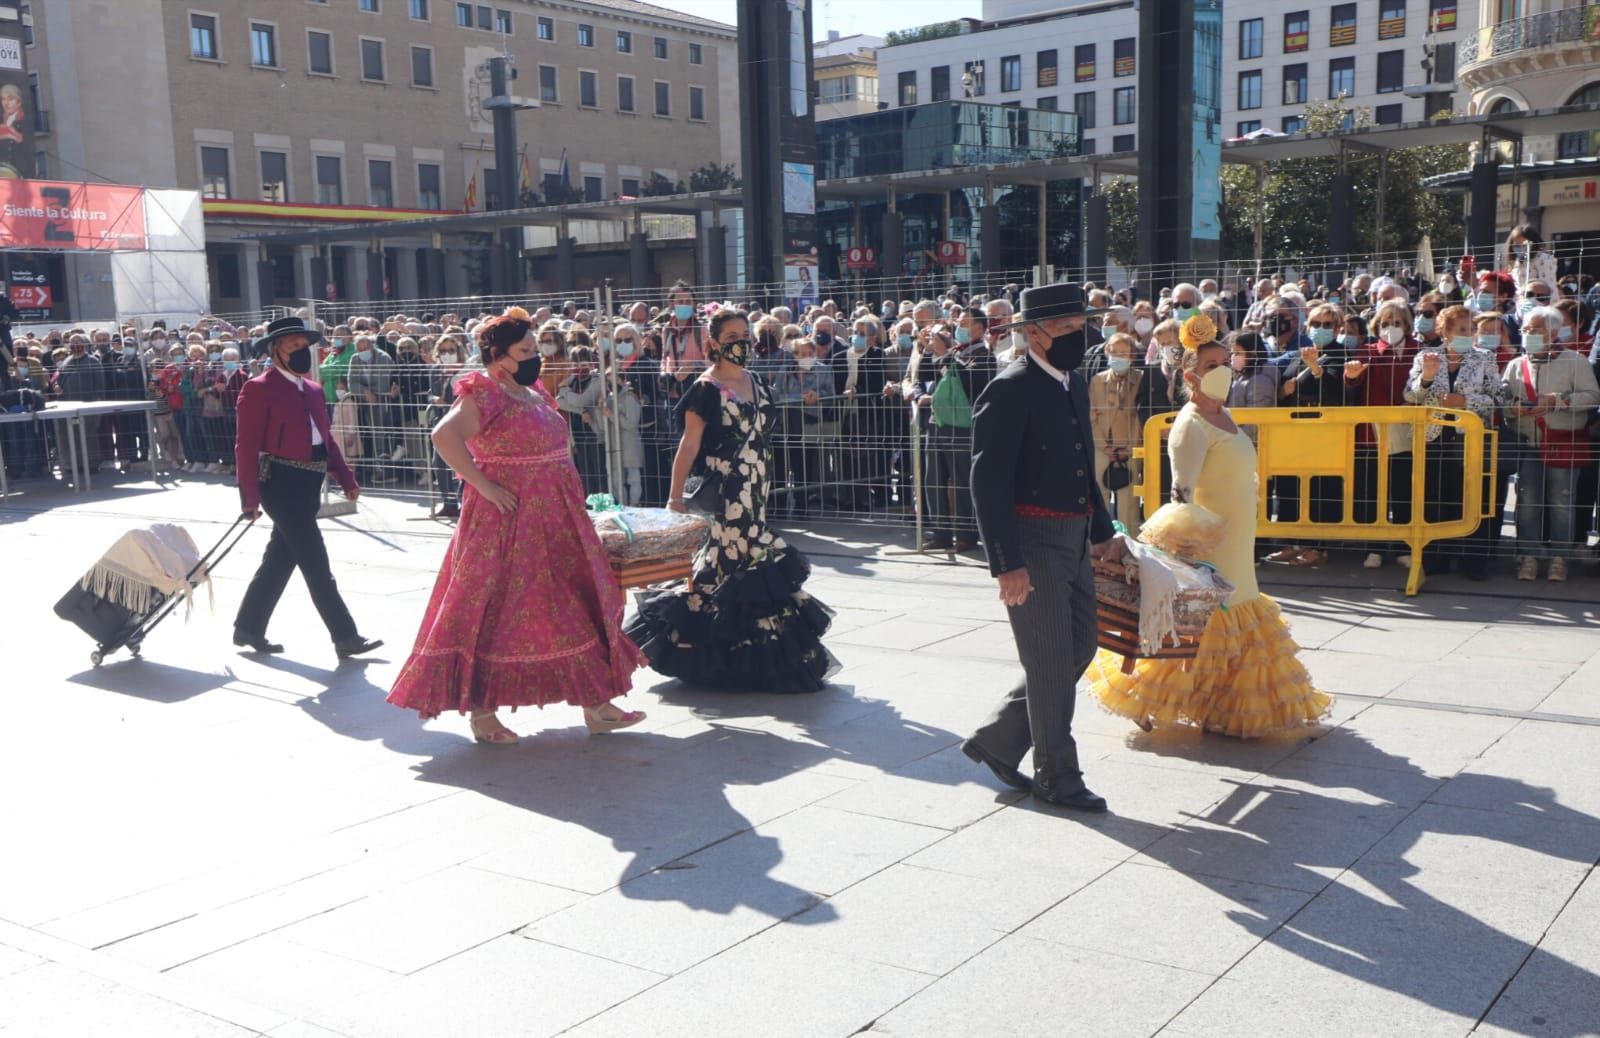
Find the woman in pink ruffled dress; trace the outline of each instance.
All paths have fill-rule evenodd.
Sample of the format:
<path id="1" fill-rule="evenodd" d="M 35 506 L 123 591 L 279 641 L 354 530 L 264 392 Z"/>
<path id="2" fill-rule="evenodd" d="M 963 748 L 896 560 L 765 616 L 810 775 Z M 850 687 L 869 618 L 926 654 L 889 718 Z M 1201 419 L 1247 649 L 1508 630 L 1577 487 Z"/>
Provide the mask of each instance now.
<path id="1" fill-rule="evenodd" d="M 414 648 L 387 700 L 417 711 L 425 721 L 449 710 L 471 714 L 471 731 L 479 743 L 510 744 L 518 739 L 496 716 L 500 708 L 564 702 L 581 707 L 591 733 L 637 725 L 645 714 L 620 710 L 610 701 L 630 690 L 633 671 L 645 662 L 636 645 L 621 631 L 625 602 L 588 515 L 581 483 L 570 454 L 568 422 L 538 383 L 540 362 L 530 320 L 510 313 L 487 322 L 477 331 L 485 369 L 457 382 L 457 402 L 433 433 L 434 445 L 465 485 L 459 524 L 428 604 Z"/>

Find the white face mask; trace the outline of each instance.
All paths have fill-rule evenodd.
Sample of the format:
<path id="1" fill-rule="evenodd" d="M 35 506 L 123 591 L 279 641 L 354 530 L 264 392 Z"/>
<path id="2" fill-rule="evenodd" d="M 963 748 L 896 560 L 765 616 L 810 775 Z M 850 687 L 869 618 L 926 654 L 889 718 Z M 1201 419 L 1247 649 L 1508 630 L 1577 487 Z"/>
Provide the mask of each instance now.
<path id="1" fill-rule="evenodd" d="M 1153 331 L 1154 323 L 1150 318 L 1140 317 L 1134 321 L 1134 329 L 1137 335 L 1144 337 L 1149 335 Z"/>
<path id="2" fill-rule="evenodd" d="M 1230 367 L 1218 367 L 1208 372 L 1200 381 L 1200 392 L 1214 401 L 1221 402 L 1226 401 L 1232 382 L 1232 371 Z"/>
<path id="3" fill-rule="evenodd" d="M 810 371 L 816 365 L 816 358 L 808 356 L 806 357 L 796 357 L 796 365 L 803 371 Z"/>
<path id="4" fill-rule="evenodd" d="M 553 342 L 542 341 L 538 343 L 537 351 L 540 355 L 545 357 L 552 356 L 557 352 L 557 345 Z"/>
<path id="5" fill-rule="evenodd" d="M 1396 326 L 1389 326 L 1381 329 L 1380 336 L 1384 341 L 1390 345 L 1398 345 L 1404 341 L 1406 337 L 1406 333 L 1404 329 Z"/>

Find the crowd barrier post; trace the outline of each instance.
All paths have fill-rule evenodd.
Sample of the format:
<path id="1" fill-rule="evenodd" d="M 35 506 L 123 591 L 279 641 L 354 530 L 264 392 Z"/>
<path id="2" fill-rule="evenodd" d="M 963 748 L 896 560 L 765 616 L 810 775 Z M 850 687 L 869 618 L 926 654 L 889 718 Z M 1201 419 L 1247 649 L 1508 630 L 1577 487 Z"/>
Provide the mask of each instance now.
<path id="1" fill-rule="evenodd" d="M 1431 542 L 1470 535 L 1485 521 L 1498 516 L 1494 475 L 1498 437 L 1471 411 L 1412 406 L 1391 407 L 1241 408 L 1230 411 L 1239 427 L 1257 432 L 1257 537 L 1296 541 L 1404 542 L 1412 556 L 1405 594 L 1415 596 L 1424 584 L 1423 549 Z M 1412 445 L 1408 522 L 1390 521 L 1390 466 L 1379 462 L 1373 473 L 1376 520 L 1356 522 L 1356 478 L 1358 431 L 1363 424 L 1375 426 L 1377 458 L 1388 459 L 1395 432 L 1402 426 L 1410 432 Z M 1463 479 L 1459 518 L 1430 521 L 1426 518 L 1427 429 L 1432 426 L 1454 429 L 1462 446 Z M 1177 411 L 1152 416 L 1144 426 L 1144 445 L 1133 454 L 1145 461 L 1141 491 L 1147 516 L 1158 507 L 1162 496 L 1162 457 Z M 1291 521 L 1278 521 L 1269 514 L 1269 484 L 1272 479 L 1296 481 L 1300 517 Z M 1313 521 L 1310 490 L 1313 480 L 1338 481 L 1338 521 Z M 1328 504 L 1326 491 L 1318 499 Z"/>

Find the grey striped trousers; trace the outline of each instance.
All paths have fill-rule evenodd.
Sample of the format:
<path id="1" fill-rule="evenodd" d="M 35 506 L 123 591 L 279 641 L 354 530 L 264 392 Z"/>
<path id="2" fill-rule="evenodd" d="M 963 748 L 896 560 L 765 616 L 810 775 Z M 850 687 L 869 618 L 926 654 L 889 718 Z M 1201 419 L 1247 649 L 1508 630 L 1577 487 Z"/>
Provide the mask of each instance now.
<path id="1" fill-rule="evenodd" d="M 1069 793 L 1083 787 L 1076 746 L 1071 731 L 1078 681 L 1094 658 L 1097 639 L 1093 580 L 1086 519 L 1042 519 L 1019 517 L 1021 554 L 1034 590 L 1022 605 L 1007 608 L 1024 675 L 1023 680 L 1002 698 L 992 715 L 974 732 L 973 739 L 1002 761 L 1015 765 L 1032 748 L 1035 775 L 1052 779 L 1059 790 Z"/>

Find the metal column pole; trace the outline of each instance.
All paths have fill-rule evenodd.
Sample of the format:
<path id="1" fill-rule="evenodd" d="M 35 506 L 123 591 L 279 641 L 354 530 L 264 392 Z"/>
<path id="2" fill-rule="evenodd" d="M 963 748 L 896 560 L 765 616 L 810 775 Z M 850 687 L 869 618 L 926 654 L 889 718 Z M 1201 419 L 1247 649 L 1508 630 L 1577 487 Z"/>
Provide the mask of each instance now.
<path id="1" fill-rule="evenodd" d="M 1265 163 L 1257 163 L 1255 168 L 1256 184 L 1253 221 L 1255 268 L 1255 281 L 1260 279 L 1264 256 L 1265 194 L 1268 177 Z"/>
<path id="2" fill-rule="evenodd" d="M 1048 182 L 1042 180 L 1038 187 L 1038 203 L 1039 207 L 1037 225 L 1037 263 L 1042 276 L 1048 265 L 1047 228 Z"/>

